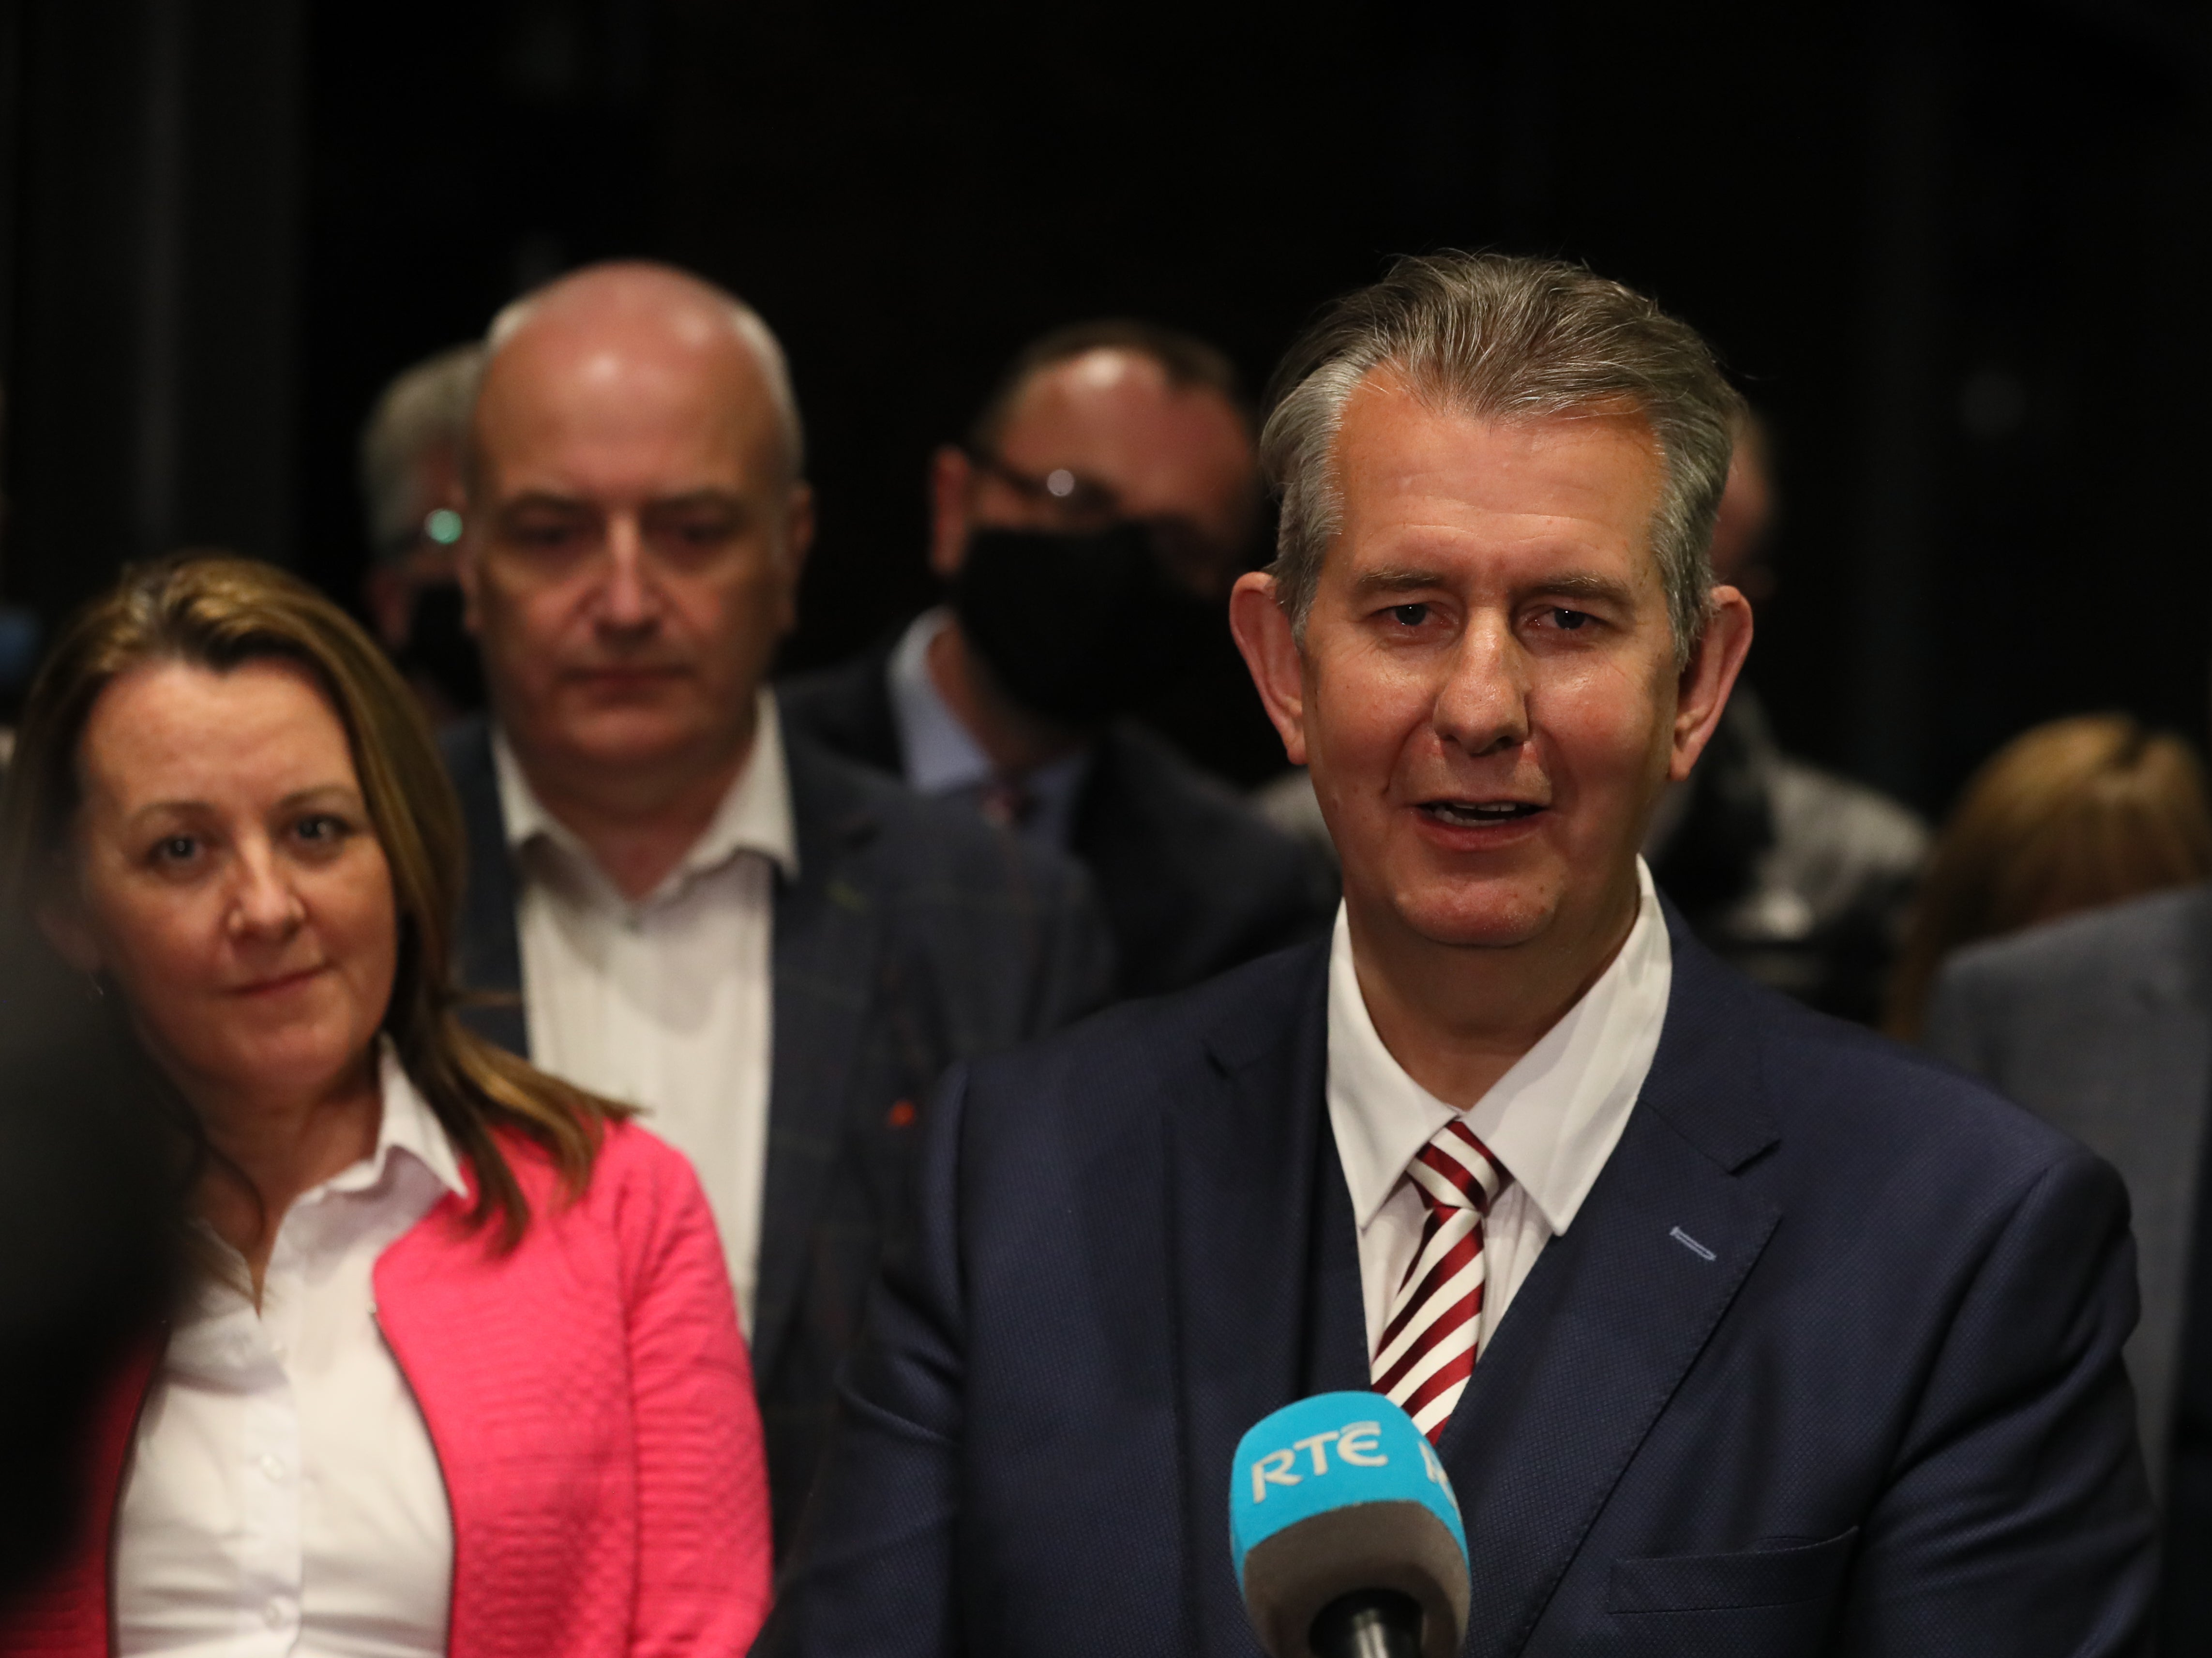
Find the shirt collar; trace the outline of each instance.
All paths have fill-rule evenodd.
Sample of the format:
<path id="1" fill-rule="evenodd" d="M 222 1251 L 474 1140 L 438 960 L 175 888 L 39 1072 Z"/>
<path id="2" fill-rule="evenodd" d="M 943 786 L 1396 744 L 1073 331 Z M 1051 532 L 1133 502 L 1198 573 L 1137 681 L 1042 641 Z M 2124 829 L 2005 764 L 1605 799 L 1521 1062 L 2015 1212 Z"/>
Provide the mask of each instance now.
<path id="1" fill-rule="evenodd" d="M 942 794 L 988 782 L 996 774 L 992 761 L 938 692 L 927 663 L 930 647 L 951 620 L 951 610 L 939 606 L 918 616 L 899 639 L 890 660 L 886 679 L 908 782 L 921 793 Z"/>
<path id="2" fill-rule="evenodd" d="M 916 792 L 939 796 L 981 788 L 999 776 L 996 766 L 939 692 L 928 665 L 930 646 L 953 618 L 950 609 L 940 607 L 922 613 L 906 630 L 895 647 L 886 673 L 895 725 L 897 728 L 906 780 Z M 1037 803 L 1030 833 L 1049 846 L 1066 847 L 1073 832 L 1077 803 L 1090 768 L 1091 753 L 1086 747 L 1027 772 L 1020 780 Z"/>
<path id="3" fill-rule="evenodd" d="M 1464 1116 L 1465 1121 L 1528 1194 L 1555 1235 L 1566 1232 L 1620 1136 L 1656 1053 L 1671 987 L 1671 944 L 1648 867 L 1638 859 L 1638 915 L 1620 951 L 1582 999 Z M 1340 906 L 1330 953 L 1327 1102 L 1358 1224 L 1364 1232 L 1392 1193 L 1411 1160 L 1437 1132 L 1461 1113 L 1429 1093 L 1401 1067 L 1376 1032 L 1359 987 L 1346 913 Z"/>
<path id="4" fill-rule="evenodd" d="M 797 839 L 781 723 L 773 692 L 764 686 L 757 691 L 755 732 L 751 748 L 705 831 L 653 896 L 672 891 L 690 877 L 722 865 L 739 852 L 752 851 L 769 858 L 787 878 L 795 878 L 799 869 Z M 495 724 L 492 738 L 495 768 L 508 847 L 518 853 L 537 840 L 550 842 L 584 865 L 595 867 L 582 841 L 551 815 L 537 795 L 501 730 Z"/>
<path id="5" fill-rule="evenodd" d="M 324 1192 L 349 1193 L 369 1190 L 385 1180 L 393 1154 L 404 1151 L 427 1169 L 449 1191 L 464 1199 L 471 1195 L 449 1134 L 404 1072 L 390 1037 L 380 1038 L 378 1063 L 381 1111 L 377 1140 L 371 1155 L 324 1183 Z"/>

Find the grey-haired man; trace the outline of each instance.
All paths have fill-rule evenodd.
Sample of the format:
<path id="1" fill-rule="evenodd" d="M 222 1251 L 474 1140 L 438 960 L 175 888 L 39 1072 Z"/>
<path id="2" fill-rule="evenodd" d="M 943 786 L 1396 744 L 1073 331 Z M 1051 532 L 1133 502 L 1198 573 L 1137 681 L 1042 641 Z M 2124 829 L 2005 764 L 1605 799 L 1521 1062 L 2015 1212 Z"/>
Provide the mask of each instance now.
<path id="1" fill-rule="evenodd" d="M 1707 552 L 1738 404 L 1698 337 L 1638 295 L 1564 264 L 1459 256 L 1409 262 L 1334 311 L 1294 354 L 1261 450 L 1284 502 L 1278 562 L 1237 591 L 1237 636 L 1291 758 L 1309 763 L 1345 870 L 1334 938 L 955 1074 L 923 1148 L 921 1230 L 887 1272 L 843 1387 L 836 1436 L 766 1642 L 776 1655 L 1250 1653 L 1222 1521 L 1233 1448 L 1248 1427 L 1300 1395 L 1372 1386 L 1432 1437 L 1462 1505 L 1476 1583 L 1467 1654 L 2099 1655 L 2142 1651 L 2153 1531 L 2120 1349 L 2135 1313 L 2125 1200 L 2112 1170 L 2078 1146 L 1958 1075 L 1757 987 L 1717 962 L 1656 896 L 1638 851 L 1659 793 L 1697 763 L 1750 643 L 1748 604 L 1711 578 Z"/>

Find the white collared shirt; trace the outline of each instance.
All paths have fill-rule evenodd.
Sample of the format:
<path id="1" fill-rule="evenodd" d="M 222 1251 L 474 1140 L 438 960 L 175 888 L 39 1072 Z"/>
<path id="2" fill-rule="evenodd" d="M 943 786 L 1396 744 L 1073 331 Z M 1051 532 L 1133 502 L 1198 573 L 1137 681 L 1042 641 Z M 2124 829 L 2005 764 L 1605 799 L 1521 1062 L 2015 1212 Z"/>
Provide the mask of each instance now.
<path id="1" fill-rule="evenodd" d="M 406 1078 L 387 1043 L 380 1057 L 381 1116 L 374 1152 L 300 1197 L 279 1224 L 257 1315 L 237 1260 L 234 1282 L 204 1282 L 176 1326 L 139 1420 L 118 1516 L 114 1584 L 116 1651 L 124 1658 L 157 1654 L 214 1658 L 434 1658 L 446 1651 L 453 1546 L 451 1518 L 439 1463 L 416 1401 L 374 1321 L 373 1272 L 377 1259 L 449 1192 L 467 1195 L 457 1157 L 443 1127 Z"/>
<path id="2" fill-rule="evenodd" d="M 580 840 L 543 807 L 502 736 L 494 733 L 495 763 L 508 842 L 520 871 L 518 920 L 526 1014 L 533 1062 L 585 1089 L 643 1108 L 655 1133 L 687 1155 L 699 1175 L 717 1223 L 744 1329 L 750 1335 L 767 1147 L 773 1036 L 772 945 L 775 872 L 795 877 L 799 860 L 786 762 L 774 696 L 761 689 L 751 749 L 704 834 L 664 881 L 642 900 L 629 901 L 604 873 Z"/>
<path id="3" fill-rule="evenodd" d="M 1625 1128 L 1657 1049 L 1671 987 L 1671 945 L 1649 870 L 1638 859 L 1639 914 L 1618 955 L 1580 1000 L 1464 1114 L 1430 1094 L 1403 1069 L 1376 1032 L 1358 981 L 1346 913 L 1340 908 L 1330 958 L 1326 1098 L 1357 1225 L 1369 1351 L 1371 1356 L 1400 1283 L 1417 1251 L 1428 1212 L 1404 1171 L 1430 1138 L 1458 1115 L 1511 1175 L 1485 1224 L 1486 1286 L 1478 1351 L 1486 1351 L 1493 1333 L 1547 1241 L 1568 1230 Z"/>

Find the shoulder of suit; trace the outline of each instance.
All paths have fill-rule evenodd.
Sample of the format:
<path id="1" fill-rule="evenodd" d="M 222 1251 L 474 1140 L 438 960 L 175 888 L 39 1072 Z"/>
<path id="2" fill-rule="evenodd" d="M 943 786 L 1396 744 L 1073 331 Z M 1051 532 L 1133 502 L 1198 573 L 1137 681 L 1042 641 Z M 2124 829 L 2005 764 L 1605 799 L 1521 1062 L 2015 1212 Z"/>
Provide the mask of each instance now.
<path id="1" fill-rule="evenodd" d="M 811 726 L 854 715 L 879 694 L 888 653 L 871 650 L 833 664 L 798 673 L 777 681 L 775 687 L 778 706 L 785 714 Z"/>
<path id="2" fill-rule="evenodd" d="M 826 747 L 874 768 L 896 767 L 897 738 L 887 680 L 890 648 L 887 643 L 844 660 L 777 681 L 774 689 L 787 734 L 802 732 Z"/>
<path id="3" fill-rule="evenodd" d="M 1988 1236 L 2042 1193 L 2069 1192 L 2108 1217 L 2120 1213 L 2125 1202 L 2118 1176 L 2105 1160 L 2051 1121 L 1930 1054 L 1823 1015 L 1790 1006 L 1762 1018 L 1756 1086 L 1773 1128 L 1771 1148 L 1736 1165 L 1743 1178 L 1784 1211 L 1818 1228 L 1831 1222 L 1948 1237 Z M 1726 1085 L 1726 1075 L 1707 1072 L 1705 1080 L 1717 1089 Z"/>
<path id="4" fill-rule="evenodd" d="M 1120 1002 L 1060 1031 L 974 1064 L 971 1085 L 988 1091 L 1004 1088 L 1013 1097 L 1041 1097 L 1055 1090 L 1087 1096 L 1100 1090 L 1120 1097 L 1139 1099 L 1126 1085 L 1133 1067 L 1152 1072 L 1214 1055 L 1229 1065 L 1282 1041 L 1304 1016 L 1309 1000 L 1317 1008 L 1326 972 L 1328 943 L 1323 939 L 1299 944 L 1249 962 L 1188 989 Z"/>
<path id="5" fill-rule="evenodd" d="M 1252 801 L 1178 752 L 1164 738 L 1125 720 L 1111 728 L 1102 741 L 1102 757 L 1119 798 L 1118 811 L 1150 820 L 1153 831 L 1189 853 L 1211 857 L 1249 879 L 1255 868 L 1278 867 L 1292 879 L 1307 867 L 1310 855 L 1297 838 L 1267 820 Z"/>
<path id="6" fill-rule="evenodd" d="M 2169 983 L 2178 987 L 2192 979 L 2212 952 L 2212 884 L 2166 891 L 2072 915 L 2011 935 L 1968 946 L 1954 956 L 1940 975 L 1942 985 L 1957 992 L 1972 994 L 2031 992 L 2039 988 L 2062 993 L 2107 993 L 2122 984 Z"/>
<path id="7" fill-rule="evenodd" d="M 921 795 L 895 777 L 841 754 L 805 730 L 786 726 L 786 750 L 802 839 L 799 853 L 802 865 L 822 851 L 805 844 L 809 835 L 835 835 L 870 847 L 875 868 L 889 881 L 906 879 L 997 890 L 1017 883 L 1054 890 L 1072 881 L 1074 866 L 1066 858 L 987 823 L 963 804 Z"/>
<path id="8" fill-rule="evenodd" d="M 2071 1142 L 1983 1082 L 1929 1053 L 1800 1005 L 1722 964 L 1697 944 L 1678 937 L 1668 1024 L 1646 1095 L 1664 1114 L 1706 1127 L 1702 1134 L 1717 1149 L 1747 1150 L 1755 1139 L 1721 1098 L 1741 1090 L 1758 1101 L 1779 1143 L 1810 1165 L 1878 1169 L 1897 1160 L 1972 1147 L 1996 1178 L 2008 1167 L 2021 1179 L 2077 1154 Z"/>

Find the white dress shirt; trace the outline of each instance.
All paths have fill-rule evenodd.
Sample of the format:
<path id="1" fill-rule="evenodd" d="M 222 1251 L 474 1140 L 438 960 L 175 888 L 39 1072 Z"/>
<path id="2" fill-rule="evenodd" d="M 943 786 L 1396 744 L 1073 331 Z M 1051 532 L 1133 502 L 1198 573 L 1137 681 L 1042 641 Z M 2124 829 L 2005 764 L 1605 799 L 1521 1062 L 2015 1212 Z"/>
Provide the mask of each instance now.
<path id="1" fill-rule="evenodd" d="M 1671 945 L 1649 870 L 1638 859 L 1640 906 L 1637 920 L 1615 959 L 1555 1026 L 1465 1114 L 1436 1098 L 1406 1072 L 1376 1034 L 1358 981 L 1346 916 L 1340 907 L 1330 957 L 1327 1104 L 1356 1220 L 1369 1351 L 1371 1357 L 1400 1283 L 1417 1252 L 1428 1211 L 1404 1171 L 1431 1137 L 1459 1115 L 1512 1177 L 1490 1211 L 1485 1227 L 1486 1284 L 1478 1352 L 1486 1351 L 1493 1333 L 1547 1242 L 1568 1230 L 1620 1137 L 1657 1049 L 1671 987 Z"/>
<path id="2" fill-rule="evenodd" d="M 751 1333 L 771 1081 L 774 1001 L 771 968 L 775 872 L 797 874 L 797 846 L 781 730 L 772 693 L 762 689 L 750 751 L 704 834 L 655 890 L 634 902 L 621 893 L 576 837 L 539 803 L 502 736 L 494 735 L 495 760 L 506 829 L 520 876 L 518 920 L 526 1013 L 533 1062 L 580 1086 L 643 1108 L 654 1132 L 690 1157 L 716 1219 L 744 1327 Z"/>
<path id="3" fill-rule="evenodd" d="M 446 1652 L 453 1540 L 441 1471 L 416 1400 L 375 1323 L 372 1274 L 377 1259 L 449 1192 L 467 1194 L 453 1146 L 386 1046 L 380 1060 L 382 1115 L 373 1153 L 301 1196 L 280 1221 L 258 1314 L 244 1290 L 245 1263 L 235 1260 L 237 1282 L 205 1282 L 177 1323 L 140 1418 L 120 1503 L 115 1550 L 115 1649 L 123 1658 L 154 1654 L 212 1658 L 431 1658 Z"/>

